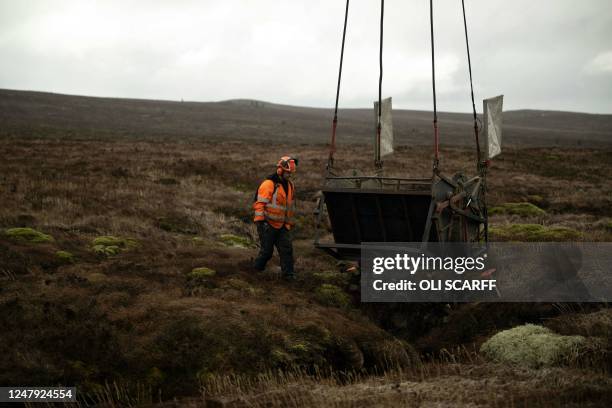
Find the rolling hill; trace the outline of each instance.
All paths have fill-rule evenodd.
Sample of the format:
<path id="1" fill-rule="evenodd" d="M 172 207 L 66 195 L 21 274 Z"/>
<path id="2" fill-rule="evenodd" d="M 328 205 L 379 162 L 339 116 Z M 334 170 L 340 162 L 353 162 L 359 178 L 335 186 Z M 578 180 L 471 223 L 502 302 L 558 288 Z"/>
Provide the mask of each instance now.
<path id="1" fill-rule="evenodd" d="M 332 109 L 298 107 L 244 99 L 219 102 L 190 102 L 90 97 L 15 90 L 0 90 L 0 136 L 20 138 L 47 138 L 92 139 L 100 140 L 123 137 L 150 140 L 221 140 L 284 141 L 294 143 L 326 143 L 329 139 L 332 114 Z M 504 113 L 504 144 L 518 146 L 579 146 L 588 147 L 612 145 L 612 115 L 601 115 L 552 111 L 518 110 Z M 431 145 L 431 111 L 395 110 L 393 114 L 396 141 L 403 145 Z M 373 135 L 373 115 L 371 109 L 341 109 L 339 113 L 338 139 L 340 143 L 367 143 Z M 473 140 L 471 113 L 440 113 L 441 144 L 470 145 Z"/>

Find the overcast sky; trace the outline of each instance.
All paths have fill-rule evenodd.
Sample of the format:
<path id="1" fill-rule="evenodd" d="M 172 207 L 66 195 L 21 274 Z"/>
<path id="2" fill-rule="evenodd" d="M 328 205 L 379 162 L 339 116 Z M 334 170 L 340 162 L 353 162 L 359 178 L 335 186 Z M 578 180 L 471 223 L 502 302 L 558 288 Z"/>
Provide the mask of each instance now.
<path id="1" fill-rule="evenodd" d="M 40 0 L 0 0 L 0 87 L 86 95 L 204 101 L 247 98 L 297 105 L 329 107 L 334 103 L 345 0 L 218 0 L 132 1 Z M 612 2 L 608 0 L 466 0 L 476 100 L 504 93 L 506 110 L 525 108 L 612 113 Z M 386 0 L 385 13 L 383 97 L 392 95 L 394 108 L 431 109 L 431 74 L 428 0 Z M 340 107 L 370 107 L 377 97 L 378 75 L 378 39 L 380 0 L 352 0 L 350 6 Z M 471 111 L 469 84 L 460 0 L 434 0 L 437 82 L 439 110 Z"/>

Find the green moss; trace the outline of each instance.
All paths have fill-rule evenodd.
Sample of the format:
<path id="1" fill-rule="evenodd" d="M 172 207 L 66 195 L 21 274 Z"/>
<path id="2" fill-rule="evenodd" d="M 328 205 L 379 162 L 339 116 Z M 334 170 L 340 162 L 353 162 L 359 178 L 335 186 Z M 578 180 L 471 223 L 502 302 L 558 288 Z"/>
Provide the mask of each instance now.
<path id="1" fill-rule="evenodd" d="M 489 232 L 493 240 L 504 241 L 529 241 L 540 242 L 553 241 L 557 242 L 570 241 L 575 241 L 581 238 L 582 234 L 578 231 L 565 227 L 549 227 L 538 224 L 510 224 L 490 228 Z"/>
<path id="2" fill-rule="evenodd" d="M 63 262 L 70 263 L 74 262 L 75 259 L 73 254 L 67 251 L 58 250 L 55 254 L 57 258 Z"/>
<path id="3" fill-rule="evenodd" d="M 519 203 L 506 203 L 499 206 L 493 207 L 488 210 L 489 215 L 503 214 L 514 215 L 518 215 L 524 217 L 540 217 L 546 215 L 546 212 L 537 206 L 531 203 L 527 202 L 523 202 Z"/>
<path id="4" fill-rule="evenodd" d="M 134 247 L 137 243 L 137 241 L 133 239 L 113 236 L 101 236 L 94 239 L 92 243 L 94 245 L 112 246 L 116 246 L 122 248 L 127 248 Z"/>
<path id="5" fill-rule="evenodd" d="M 323 284 L 315 290 L 315 296 L 318 301 L 323 304 L 329 306 L 342 307 L 346 307 L 350 304 L 350 300 L 348 295 L 339 287 L 335 285 L 331 284 Z"/>
<path id="6" fill-rule="evenodd" d="M 110 256 L 118 254 L 120 252 L 120 248 L 117 246 L 112 245 L 108 246 L 100 245 L 94 245 L 92 248 L 95 253 L 99 255 Z"/>
<path id="7" fill-rule="evenodd" d="M 116 255 L 124 251 L 132 248 L 137 245 L 137 241 L 133 239 L 129 238 L 120 237 L 112 236 L 101 236 L 96 238 L 92 242 L 92 250 L 97 254 L 105 256 L 111 256 Z"/>
<path id="8" fill-rule="evenodd" d="M 552 366 L 570 362 L 576 359 L 586 344 L 586 339 L 581 336 L 564 336 L 554 333 L 550 329 L 536 325 L 528 324 L 497 333 L 481 346 L 480 351 L 488 358 L 494 361 L 519 365 L 535 368 Z"/>
<path id="9" fill-rule="evenodd" d="M 292 344 L 288 347 L 289 351 L 295 354 L 304 354 L 308 353 L 310 349 L 307 343 L 303 342 L 297 342 L 293 344 Z"/>
<path id="10" fill-rule="evenodd" d="M 16 228 L 5 229 L 5 235 L 9 238 L 18 241 L 33 243 L 41 243 L 52 242 L 55 240 L 51 235 L 45 234 L 34 229 L 27 227 L 20 227 Z"/>
<path id="11" fill-rule="evenodd" d="M 189 277 L 198 279 L 203 278 L 207 278 L 212 277 L 216 275 L 216 271 L 212 269 L 205 267 L 197 267 L 199 268 L 195 268 L 189 273 Z"/>
<path id="12" fill-rule="evenodd" d="M 239 247 L 244 248 L 248 248 L 254 246 L 251 240 L 247 238 L 231 234 L 223 234 L 218 238 L 222 243 L 228 246 Z"/>

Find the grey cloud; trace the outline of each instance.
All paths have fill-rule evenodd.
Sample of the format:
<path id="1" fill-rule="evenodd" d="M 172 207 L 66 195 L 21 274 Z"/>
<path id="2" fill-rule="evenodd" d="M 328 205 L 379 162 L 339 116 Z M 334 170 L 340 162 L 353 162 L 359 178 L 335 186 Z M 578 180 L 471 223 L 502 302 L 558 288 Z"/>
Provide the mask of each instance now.
<path id="1" fill-rule="evenodd" d="M 297 105 L 332 106 L 334 98 L 344 6 L 344 1 L 208 1 L 122 1 L 84 2 L 73 0 L 15 2 L 0 0 L 0 52 L 3 68 L 0 72 L 0 87 L 105 96 L 200 100 L 204 101 L 234 98 L 252 98 Z M 612 52 L 612 4 L 605 0 L 579 2 L 567 0 L 467 1 L 466 6 L 469 25 L 476 98 L 480 99 L 504 93 L 506 109 L 532 108 L 612 113 L 612 71 L 606 70 L 606 55 Z M 428 1 L 386 0 L 384 96 L 394 96 L 394 105 L 409 109 L 431 109 Z M 353 0 L 351 4 L 340 105 L 345 107 L 370 106 L 377 95 L 378 63 L 378 2 Z M 460 0 L 436 0 L 434 5 L 439 102 L 441 110 L 467 111 L 471 109 Z"/>

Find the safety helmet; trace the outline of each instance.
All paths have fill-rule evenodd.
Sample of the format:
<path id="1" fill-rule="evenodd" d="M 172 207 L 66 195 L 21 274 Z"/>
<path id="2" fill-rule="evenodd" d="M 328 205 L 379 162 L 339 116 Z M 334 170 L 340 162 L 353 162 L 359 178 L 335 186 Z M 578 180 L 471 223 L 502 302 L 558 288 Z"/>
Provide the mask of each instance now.
<path id="1" fill-rule="evenodd" d="M 279 168 L 284 172 L 294 173 L 298 164 L 298 159 L 294 157 L 290 156 L 283 156 L 279 161 L 277 164 L 277 168 Z"/>

